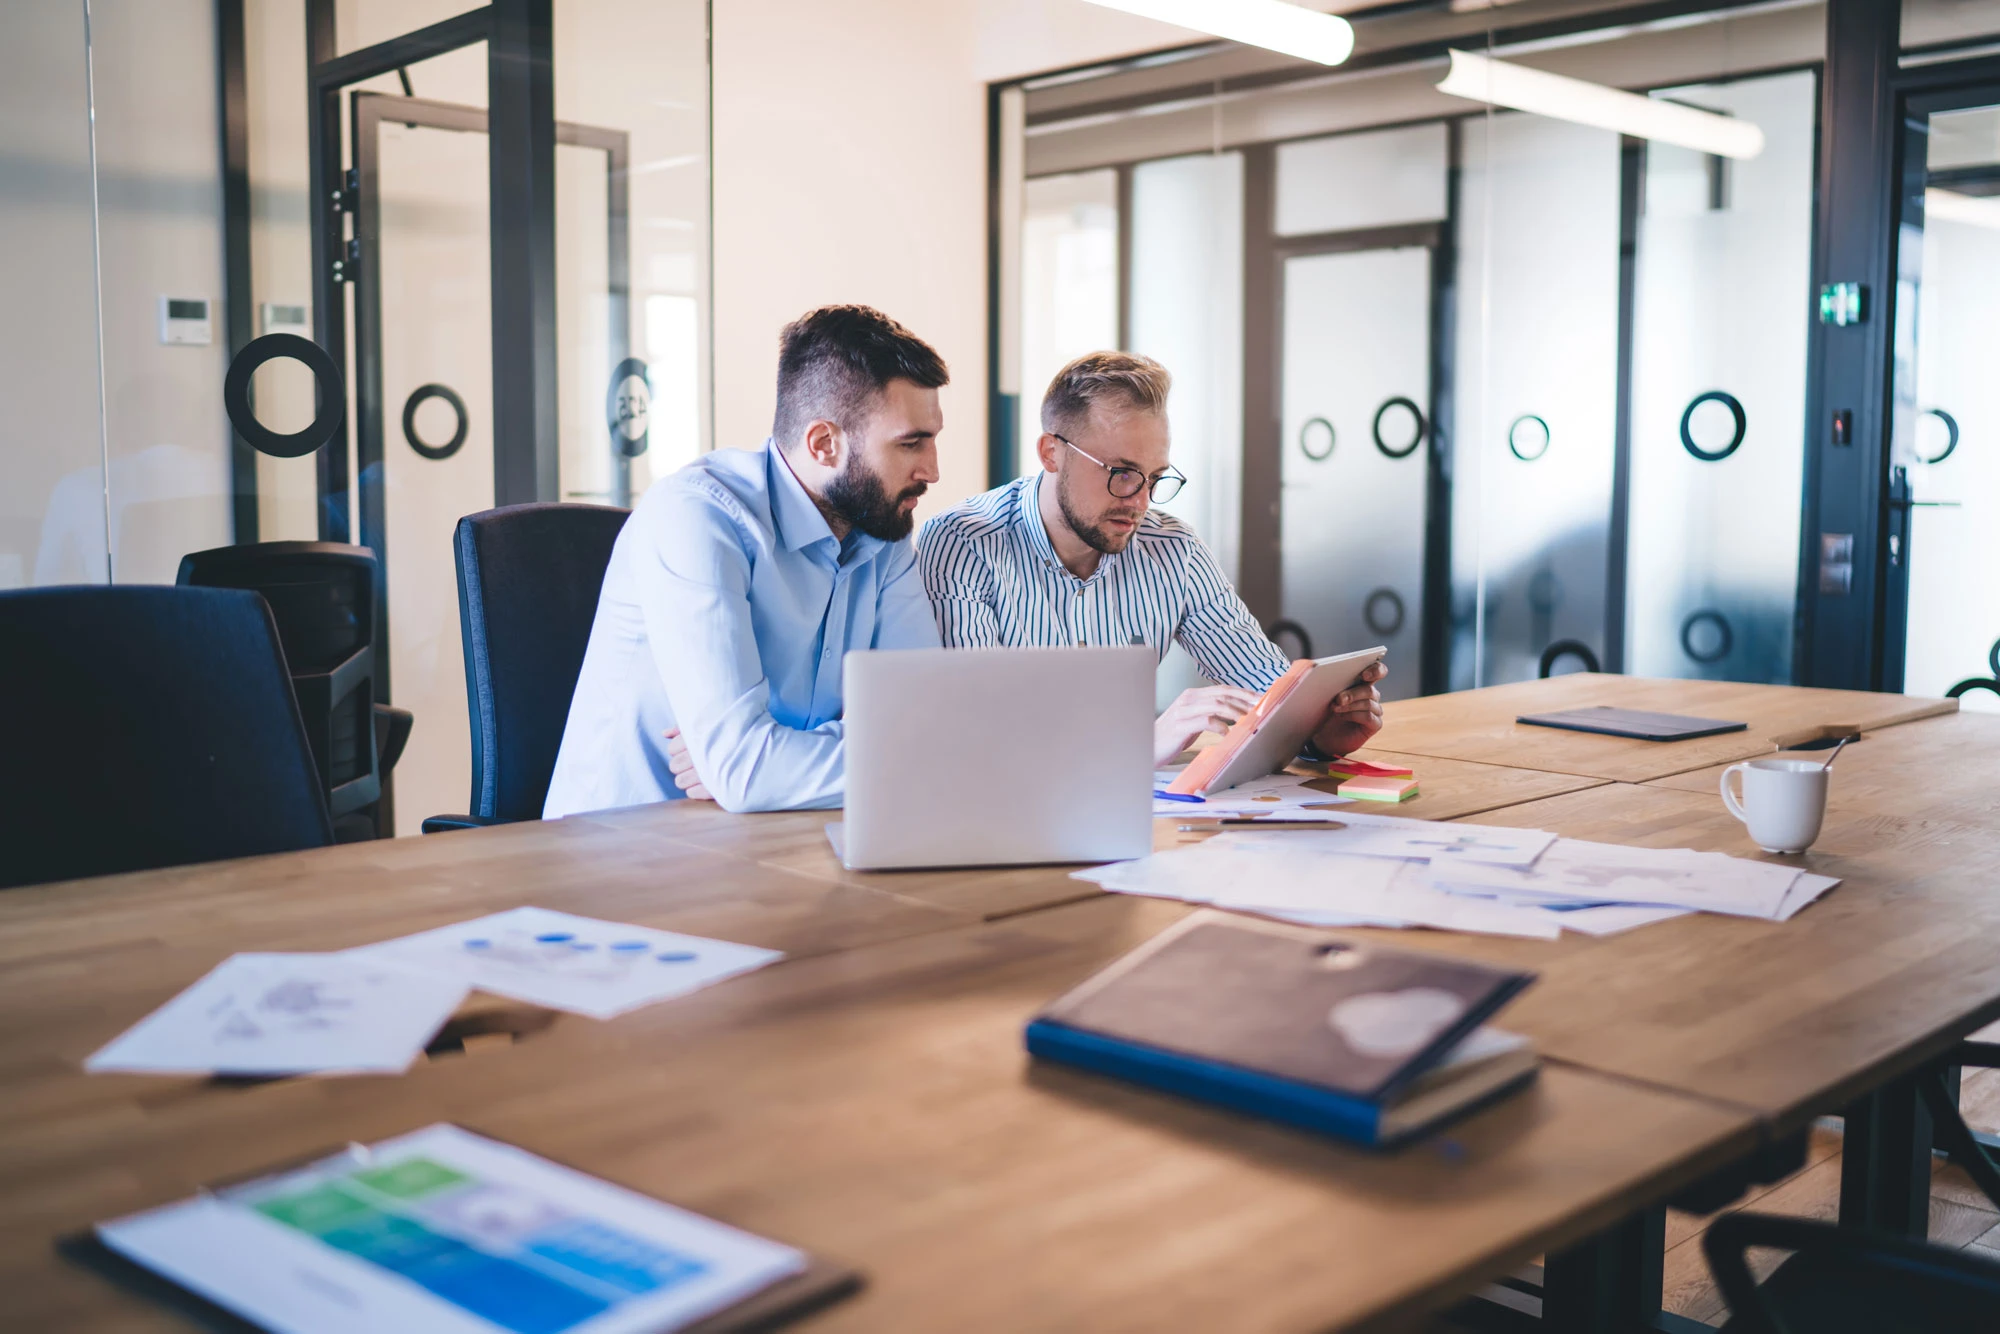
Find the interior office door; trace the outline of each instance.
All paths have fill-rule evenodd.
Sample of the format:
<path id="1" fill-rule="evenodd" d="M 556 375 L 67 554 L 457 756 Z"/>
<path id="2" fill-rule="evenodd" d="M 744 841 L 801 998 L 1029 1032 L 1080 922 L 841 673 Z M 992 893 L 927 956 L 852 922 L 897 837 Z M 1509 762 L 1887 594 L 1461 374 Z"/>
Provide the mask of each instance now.
<path id="1" fill-rule="evenodd" d="M 1425 598 L 1430 464 L 1432 246 L 1414 245 L 1288 255 L 1281 276 L 1281 620 L 1271 628 L 1287 650 L 1323 656 L 1385 643 L 1392 668 L 1383 695 L 1396 699 L 1421 693 L 1425 612 Z"/>
<path id="2" fill-rule="evenodd" d="M 1911 99 L 1905 118 L 1904 175 L 1897 273 L 1886 567 L 1885 688 L 1941 696 L 1963 683 L 2000 680 L 2000 463 L 2000 402 L 1991 379 L 2000 359 L 2000 333 L 1992 314 L 2000 305 L 2000 87 L 1988 87 Z M 1961 706 L 2000 711 L 2000 687 L 1963 690 Z"/>
<path id="3" fill-rule="evenodd" d="M 412 816 L 459 809 L 470 786 L 470 741 L 453 538 L 458 518 L 496 504 L 487 112 L 480 106 L 363 92 L 352 96 L 350 145 L 356 216 L 353 252 L 355 405 L 359 540 L 378 557 L 377 690 L 419 720 L 396 771 L 397 793 Z M 597 305 L 569 287 L 608 294 L 597 316 L 607 403 L 643 401 L 646 370 L 629 359 L 625 133 L 558 122 L 558 160 L 573 153 L 596 159 L 596 171 L 560 172 L 557 182 L 596 183 L 594 199 L 565 201 L 564 219 L 593 216 L 596 244 L 564 247 L 596 259 L 599 272 L 578 276 L 559 263 L 559 305 Z M 630 503 L 630 440 L 608 428 L 593 441 L 602 459 L 563 458 L 565 490 L 584 489 L 593 500 Z"/>

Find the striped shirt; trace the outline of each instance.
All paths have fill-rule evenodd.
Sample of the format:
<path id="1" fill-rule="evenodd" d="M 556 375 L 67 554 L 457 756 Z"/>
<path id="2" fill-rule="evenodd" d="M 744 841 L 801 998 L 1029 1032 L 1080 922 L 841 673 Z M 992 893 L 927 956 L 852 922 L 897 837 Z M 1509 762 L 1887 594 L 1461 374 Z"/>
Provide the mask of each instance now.
<path id="1" fill-rule="evenodd" d="M 1121 645 L 1149 644 L 1161 660 L 1177 641 L 1209 680 L 1261 693 L 1289 667 L 1289 658 L 1267 638 L 1208 550 L 1184 522 L 1161 510 L 1149 509 L 1123 553 L 1102 555 L 1090 578 L 1079 579 L 1060 563 L 1037 507 L 1042 474 L 1033 474 L 975 497 L 927 522 L 919 538 L 918 563 L 945 647 Z"/>

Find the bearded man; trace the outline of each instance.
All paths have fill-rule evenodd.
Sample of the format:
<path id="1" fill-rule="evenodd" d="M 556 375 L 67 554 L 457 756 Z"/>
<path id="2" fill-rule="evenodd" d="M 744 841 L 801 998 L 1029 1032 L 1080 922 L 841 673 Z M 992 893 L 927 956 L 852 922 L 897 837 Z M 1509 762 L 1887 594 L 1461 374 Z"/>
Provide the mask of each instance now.
<path id="1" fill-rule="evenodd" d="M 1261 630 L 1207 548 L 1184 522 L 1150 504 L 1170 500 L 1188 480 L 1171 463 L 1166 407 L 1171 377 L 1156 360 L 1122 352 L 1096 352 L 1077 358 L 1055 375 L 1041 403 L 1040 471 L 976 497 L 928 521 L 919 540 L 918 560 L 946 647 L 1106 645 L 1147 645 L 1162 659 L 1177 641 L 1213 685 L 1185 690 L 1155 722 L 1155 761 L 1163 765 L 1205 731 L 1225 731 L 1288 668 L 1288 658 Z M 1378 663 L 1333 701 L 1307 752 L 1328 759 L 1364 745 L 1382 726 Z"/>
<path id="2" fill-rule="evenodd" d="M 909 539 L 917 500 L 938 477 L 939 389 L 949 372 L 935 350 L 886 315 L 864 306 L 833 306 L 809 312 L 782 331 L 773 435 L 760 451 L 715 450 L 652 486 L 625 524 L 611 556 L 544 809 L 544 817 L 684 797 L 711 798 L 730 812 L 839 806 L 844 795 L 842 658 L 849 649 L 936 647 L 940 641 Z"/>

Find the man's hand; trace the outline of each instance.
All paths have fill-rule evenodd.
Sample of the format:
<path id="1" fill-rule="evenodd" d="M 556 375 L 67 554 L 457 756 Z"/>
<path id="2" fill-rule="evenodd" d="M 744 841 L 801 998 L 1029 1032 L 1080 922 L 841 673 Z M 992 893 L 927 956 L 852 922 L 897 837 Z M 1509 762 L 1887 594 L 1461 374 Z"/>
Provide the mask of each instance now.
<path id="1" fill-rule="evenodd" d="M 1378 662 L 1369 667 L 1359 679 L 1359 683 L 1337 695 L 1312 740 L 1322 753 L 1332 756 L 1344 756 L 1362 747 L 1381 730 L 1383 723 L 1381 698 L 1374 684 L 1387 675 L 1386 665 Z"/>
<path id="2" fill-rule="evenodd" d="M 696 800 L 714 800 L 695 772 L 693 762 L 686 743 L 678 728 L 668 730 L 663 734 L 668 744 L 668 761 L 676 785 L 688 798 Z"/>
<path id="3" fill-rule="evenodd" d="M 1258 694 L 1231 686 L 1220 685 L 1186 689 L 1155 722 L 1155 767 L 1168 763 L 1204 732 L 1224 732 L 1257 702 Z"/>

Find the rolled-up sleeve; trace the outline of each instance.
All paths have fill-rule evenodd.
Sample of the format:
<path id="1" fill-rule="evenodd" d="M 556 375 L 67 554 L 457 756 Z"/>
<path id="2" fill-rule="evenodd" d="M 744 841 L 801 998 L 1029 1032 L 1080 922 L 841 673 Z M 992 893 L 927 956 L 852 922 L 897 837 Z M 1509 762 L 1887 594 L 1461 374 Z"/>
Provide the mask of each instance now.
<path id="1" fill-rule="evenodd" d="M 992 647 L 1001 643 L 994 579 L 991 567 L 974 545 L 959 532 L 951 515 L 935 518 L 923 528 L 916 557 L 942 646 L 955 648 Z"/>
<path id="2" fill-rule="evenodd" d="M 750 608 L 750 553 L 732 503 L 725 494 L 694 482 L 675 488 L 657 519 L 647 526 L 645 548 L 635 553 L 639 597 L 649 642 L 671 708 L 702 782 L 724 810 L 740 812 L 839 806 L 843 795 L 842 723 L 836 719 L 809 730 L 785 727 L 770 712 L 770 685 L 762 668 Z"/>

